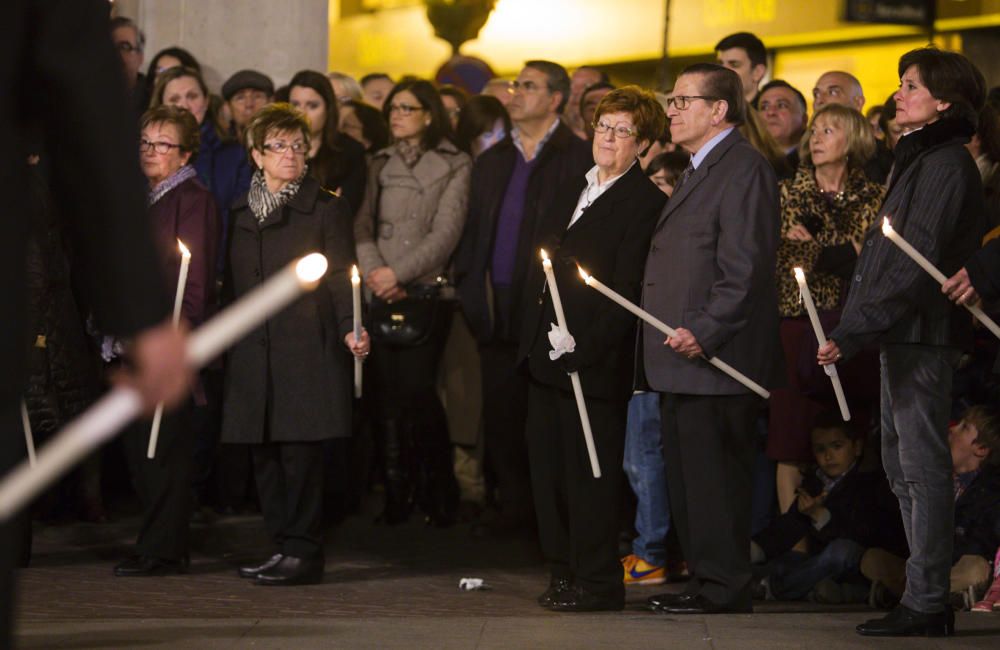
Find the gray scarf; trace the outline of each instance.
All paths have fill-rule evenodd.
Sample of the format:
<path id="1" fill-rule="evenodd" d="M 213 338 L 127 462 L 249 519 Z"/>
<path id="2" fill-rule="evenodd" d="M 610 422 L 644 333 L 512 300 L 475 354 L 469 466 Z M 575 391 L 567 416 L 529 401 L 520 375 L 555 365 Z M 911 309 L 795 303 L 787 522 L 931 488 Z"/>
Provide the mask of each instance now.
<path id="1" fill-rule="evenodd" d="M 147 197 L 147 205 L 150 206 L 154 204 L 162 197 L 182 183 L 189 179 L 197 176 L 197 172 L 193 166 L 189 164 L 183 166 L 177 171 L 166 179 L 162 181 L 149 191 Z"/>
<path id="2" fill-rule="evenodd" d="M 257 170 L 253 175 L 248 195 L 248 203 L 251 210 L 261 224 L 270 214 L 288 202 L 299 190 L 308 169 L 307 165 L 301 174 L 296 180 L 289 183 L 274 195 L 268 189 L 262 170 Z"/>

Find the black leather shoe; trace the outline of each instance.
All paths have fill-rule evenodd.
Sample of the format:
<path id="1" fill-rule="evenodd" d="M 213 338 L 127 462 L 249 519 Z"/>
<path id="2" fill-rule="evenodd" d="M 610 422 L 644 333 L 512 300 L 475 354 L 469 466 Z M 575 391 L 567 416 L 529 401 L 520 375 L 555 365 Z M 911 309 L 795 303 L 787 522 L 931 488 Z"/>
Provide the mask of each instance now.
<path id="1" fill-rule="evenodd" d="M 718 604 L 699 594 L 672 605 L 663 605 L 655 610 L 659 612 L 675 615 L 688 615 L 734 613 L 753 613 L 752 603 L 736 603 Z"/>
<path id="2" fill-rule="evenodd" d="M 549 607 L 571 589 L 572 585 L 570 580 L 566 578 L 556 577 L 552 577 L 548 588 L 537 599 L 538 604 L 543 607 Z"/>
<path id="3" fill-rule="evenodd" d="M 664 607 L 690 603 L 697 595 L 683 592 L 681 593 L 665 593 L 652 596 L 647 599 L 647 604 L 651 610 L 658 610 Z"/>
<path id="4" fill-rule="evenodd" d="M 266 560 L 257 564 L 244 566 L 239 567 L 238 571 L 240 578 L 252 579 L 256 578 L 260 573 L 269 569 L 277 564 L 284 556 L 280 553 L 276 553 Z"/>
<path id="5" fill-rule="evenodd" d="M 574 586 L 552 602 L 548 609 L 555 611 L 573 612 L 620 611 L 624 608 L 624 594 L 617 598 L 594 594 L 579 586 Z"/>
<path id="6" fill-rule="evenodd" d="M 173 575 L 184 573 L 188 563 L 186 558 L 179 560 L 168 560 L 140 555 L 135 555 L 114 566 L 114 575 L 120 577 L 139 577 Z"/>
<path id="7" fill-rule="evenodd" d="M 299 558 L 284 554 L 275 565 L 257 574 L 255 584 L 265 586 L 284 586 L 318 584 L 322 582 L 324 567 L 324 562 L 322 558 L 309 559 Z"/>
<path id="8" fill-rule="evenodd" d="M 883 618 L 869 620 L 857 626 L 856 630 L 860 634 L 866 636 L 924 636 L 931 637 L 952 636 L 955 631 L 955 624 L 954 611 L 949 608 L 945 611 L 934 613 L 921 613 L 900 604 Z"/>

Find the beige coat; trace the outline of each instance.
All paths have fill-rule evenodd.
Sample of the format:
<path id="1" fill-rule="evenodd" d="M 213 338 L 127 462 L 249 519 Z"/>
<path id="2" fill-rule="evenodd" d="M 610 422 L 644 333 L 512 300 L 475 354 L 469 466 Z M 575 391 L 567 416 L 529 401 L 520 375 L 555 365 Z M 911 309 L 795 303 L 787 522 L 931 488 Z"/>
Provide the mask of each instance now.
<path id="1" fill-rule="evenodd" d="M 466 216 L 471 167 L 471 158 L 445 139 L 437 147 L 424 153 L 412 170 L 405 164 L 393 146 L 375 153 L 370 165 L 365 197 L 355 218 L 355 235 L 358 259 L 363 276 L 380 266 L 389 266 L 394 272 L 400 285 L 434 283 L 437 277 L 445 272 L 450 258 L 460 239 Z"/>

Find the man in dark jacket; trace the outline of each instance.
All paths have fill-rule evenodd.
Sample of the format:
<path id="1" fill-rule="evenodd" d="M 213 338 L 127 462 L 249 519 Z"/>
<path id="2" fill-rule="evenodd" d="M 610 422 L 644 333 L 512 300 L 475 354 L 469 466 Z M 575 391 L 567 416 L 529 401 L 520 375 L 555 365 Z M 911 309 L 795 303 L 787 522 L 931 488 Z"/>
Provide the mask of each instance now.
<path id="1" fill-rule="evenodd" d="M 12 0 L 6 4 L 0 35 L 0 141 L 4 142 L 0 191 L 6 199 L 3 207 L 5 234 L 0 240 L 0 334 L 0 464 L 0 477 L 24 460 L 26 453 L 19 412 L 25 377 L 25 260 L 29 222 L 23 218 L 26 165 L 19 142 L 32 124 L 42 126 L 52 166 L 52 192 L 68 223 L 67 233 L 77 254 L 85 265 L 87 292 L 101 330 L 133 340 L 130 351 L 133 369 L 126 378 L 139 390 L 150 413 L 160 400 L 175 405 L 185 395 L 190 379 L 184 360 L 184 339 L 168 321 L 169 301 L 159 270 L 147 220 L 136 216 L 144 214 L 145 190 L 138 163 L 136 123 L 127 103 L 126 89 L 108 32 L 108 3 L 97 0 Z M 0 647 L 9 648 L 13 606 L 13 568 L 24 532 L 24 516 L 0 523 Z"/>
<path id="2" fill-rule="evenodd" d="M 456 273 L 459 294 L 465 316 L 480 345 L 482 377 L 484 434 L 487 455 L 495 475 L 502 505 L 501 528 L 527 526 L 533 521 L 527 455 L 524 439 L 528 380 L 515 371 L 521 323 L 521 294 L 529 265 L 539 263 L 536 229 L 539 218 L 549 210 L 561 185 L 582 177 L 593 164 L 589 144 L 576 137 L 560 118 L 569 95 L 569 78 L 563 66 L 546 61 L 529 61 L 511 86 L 513 94 L 508 108 L 514 127 L 510 136 L 482 154 L 472 172 L 468 219 L 456 259 Z"/>

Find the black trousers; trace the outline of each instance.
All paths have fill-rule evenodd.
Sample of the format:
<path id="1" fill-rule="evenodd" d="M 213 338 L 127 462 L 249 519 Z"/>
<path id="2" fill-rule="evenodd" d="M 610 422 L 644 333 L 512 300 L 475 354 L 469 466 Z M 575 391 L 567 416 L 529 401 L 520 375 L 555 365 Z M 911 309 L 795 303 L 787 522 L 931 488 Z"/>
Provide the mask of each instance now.
<path id="1" fill-rule="evenodd" d="M 30 551 L 30 505 L 18 515 L 5 522 L 0 522 L 0 648 L 12 648 L 12 634 L 16 580 L 15 568 L 23 563 Z M 27 454 L 18 401 L 0 404 L 0 478 L 5 477 L 9 471 L 26 459 Z"/>
<path id="2" fill-rule="evenodd" d="M 482 411 L 485 454 L 496 480 L 503 512 L 514 517 L 530 518 L 532 510 L 531 481 L 525 436 L 528 396 L 528 378 L 516 371 L 517 343 L 505 342 L 495 342 L 479 346 L 482 382 Z"/>
<path id="3" fill-rule="evenodd" d="M 142 519 L 136 542 L 136 552 L 141 555 L 168 560 L 180 560 L 189 552 L 189 522 L 193 497 L 192 488 L 192 474 L 194 463 L 193 447 L 196 433 L 191 423 L 193 404 L 188 402 L 174 411 L 163 414 L 155 457 L 151 459 L 146 458 L 152 420 L 144 419 L 134 422 L 125 430 L 123 442 L 133 484 L 142 505 Z"/>
<path id="4" fill-rule="evenodd" d="M 528 396 L 527 435 L 534 500 L 542 549 L 553 576 L 568 578 L 594 594 L 615 599 L 624 598 L 623 574 L 618 553 L 619 512 L 624 481 L 623 461 L 627 403 L 588 399 L 587 407 L 602 475 L 598 480 L 593 475 L 574 394 L 531 381 Z"/>
<path id="5" fill-rule="evenodd" d="M 266 528 L 278 552 L 295 557 L 304 558 L 322 557 L 323 500 L 323 441 L 310 442 L 269 442 L 251 446 L 256 485 Z"/>
<path id="6" fill-rule="evenodd" d="M 752 470 L 755 451 L 755 425 L 761 401 L 756 395 L 708 396 L 663 393 L 661 399 L 661 421 L 663 446 L 672 518 L 692 577 L 684 592 L 698 594 L 719 605 L 750 606 L 751 599 L 748 587 L 751 577 L 749 550 L 750 544 Z"/>

